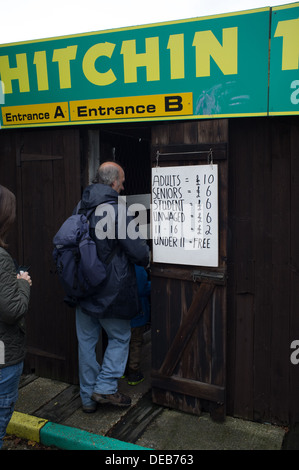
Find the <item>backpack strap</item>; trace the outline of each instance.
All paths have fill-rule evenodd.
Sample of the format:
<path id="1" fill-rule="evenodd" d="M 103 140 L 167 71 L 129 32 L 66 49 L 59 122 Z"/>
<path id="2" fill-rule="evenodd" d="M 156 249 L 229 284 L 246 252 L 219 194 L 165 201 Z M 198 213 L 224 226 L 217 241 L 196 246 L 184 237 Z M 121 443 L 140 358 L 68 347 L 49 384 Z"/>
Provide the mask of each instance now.
<path id="1" fill-rule="evenodd" d="M 96 209 L 87 210 L 86 208 L 82 207 L 82 200 L 80 200 L 76 208 L 76 214 L 82 214 L 86 215 L 87 220 L 95 210 Z M 119 250 L 119 246 L 117 244 L 116 247 L 112 250 L 107 259 L 105 263 L 107 266 L 111 262 L 115 255 Z M 108 201 L 103 203 L 101 204 L 114 204 L 114 201 Z"/>
<path id="2" fill-rule="evenodd" d="M 89 210 L 86 209 L 82 204 L 82 200 L 80 200 L 77 205 L 76 208 L 76 214 L 82 214 L 86 215 L 87 218 L 91 217 L 90 216 L 95 210 L 94 208 Z M 115 204 L 115 201 L 106 201 L 102 203 L 99 205 L 108 204 Z"/>
<path id="3" fill-rule="evenodd" d="M 94 209 L 87 210 L 87 209 L 82 206 L 82 201 L 81 199 L 77 205 L 76 210 L 76 214 L 82 214 L 86 215 L 87 219 L 89 218 L 94 211 Z"/>

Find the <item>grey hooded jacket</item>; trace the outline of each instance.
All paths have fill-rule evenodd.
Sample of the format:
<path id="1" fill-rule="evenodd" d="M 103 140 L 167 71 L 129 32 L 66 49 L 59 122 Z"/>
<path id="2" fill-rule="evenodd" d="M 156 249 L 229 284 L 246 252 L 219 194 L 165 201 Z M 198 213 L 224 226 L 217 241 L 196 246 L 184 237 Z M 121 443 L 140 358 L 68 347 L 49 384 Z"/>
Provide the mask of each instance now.
<path id="1" fill-rule="evenodd" d="M 24 360 L 25 352 L 25 314 L 28 308 L 30 296 L 30 285 L 25 279 L 17 279 L 16 269 L 12 258 L 6 250 L 0 247 L 0 368 L 16 364 Z"/>

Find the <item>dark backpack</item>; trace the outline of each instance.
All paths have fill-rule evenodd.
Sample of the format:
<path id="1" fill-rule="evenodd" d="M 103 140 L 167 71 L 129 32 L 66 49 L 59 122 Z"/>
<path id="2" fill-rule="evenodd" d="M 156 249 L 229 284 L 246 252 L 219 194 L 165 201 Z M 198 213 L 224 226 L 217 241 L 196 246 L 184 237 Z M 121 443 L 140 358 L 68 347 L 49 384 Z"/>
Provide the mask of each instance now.
<path id="1" fill-rule="evenodd" d="M 93 211 L 89 211 L 86 215 L 81 213 L 73 215 L 66 219 L 56 234 L 53 239 L 54 248 L 53 253 L 53 257 L 59 279 L 67 296 L 64 301 L 72 307 L 79 303 L 78 301 L 94 293 L 106 278 L 106 265 L 98 258 L 96 245 L 89 235 L 89 226 L 88 219 Z M 111 254 L 109 261 L 110 262 L 114 253 Z"/>

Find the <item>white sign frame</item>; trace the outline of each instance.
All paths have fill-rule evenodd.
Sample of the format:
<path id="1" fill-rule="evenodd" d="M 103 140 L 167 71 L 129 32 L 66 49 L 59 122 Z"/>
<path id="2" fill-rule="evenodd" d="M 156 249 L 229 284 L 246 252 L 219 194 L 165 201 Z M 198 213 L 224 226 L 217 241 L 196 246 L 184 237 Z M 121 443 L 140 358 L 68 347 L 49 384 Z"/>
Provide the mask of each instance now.
<path id="1" fill-rule="evenodd" d="M 153 262 L 212 267 L 218 267 L 219 263 L 218 203 L 218 164 L 210 164 L 206 165 L 200 165 L 165 167 L 152 167 L 151 234 L 153 245 Z"/>

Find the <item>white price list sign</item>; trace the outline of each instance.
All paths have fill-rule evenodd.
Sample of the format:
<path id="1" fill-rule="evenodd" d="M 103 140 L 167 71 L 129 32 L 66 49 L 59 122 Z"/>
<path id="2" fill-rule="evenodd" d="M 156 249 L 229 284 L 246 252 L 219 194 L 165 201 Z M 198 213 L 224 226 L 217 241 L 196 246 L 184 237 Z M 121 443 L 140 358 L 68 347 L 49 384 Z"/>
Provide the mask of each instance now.
<path id="1" fill-rule="evenodd" d="M 218 267 L 218 166 L 214 164 L 204 165 L 168 167 L 156 167 L 152 169 L 152 194 L 151 217 L 151 232 L 153 243 L 153 261 L 157 262 L 214 267 Z"/>

